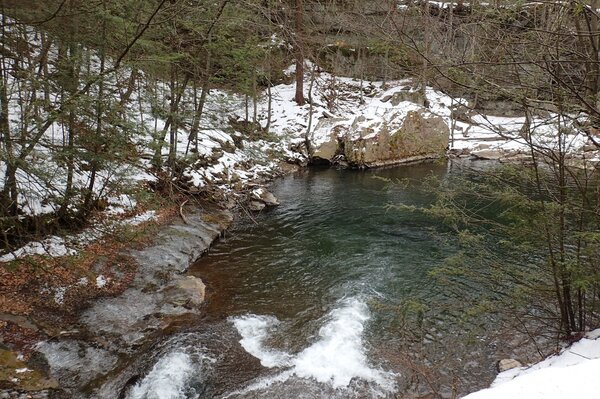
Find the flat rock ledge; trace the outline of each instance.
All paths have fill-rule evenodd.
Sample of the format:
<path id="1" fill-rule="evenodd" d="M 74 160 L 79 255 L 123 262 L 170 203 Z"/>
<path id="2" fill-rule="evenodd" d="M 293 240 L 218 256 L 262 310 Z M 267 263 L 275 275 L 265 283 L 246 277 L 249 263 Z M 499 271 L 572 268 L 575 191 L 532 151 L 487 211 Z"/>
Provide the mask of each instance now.
<path id="1" fill-rule="evenodd" d="M 101 386 L 104 377 L 127 362 L 137 351 L 170 326 L 181 315 L 200 314 L 200 307 L 204 301 L 205 287 L 200 279 L 184 274 L 192 263 L 199 259 L 221 235 L 234 219 L 229 211 L 222 211 L 205 215 L 198 212 L 186 218 L 186 222 L 180 220 L 162 229 L 152 245 L 141 250 L 130 250 L 126 254 L 134 258 L 139 266 L 138 272 L 129 288 L 118 296 L 99 300 L 81 314 L 79 322 L 82 327 L 79 336 L 52 339 L 38 344 L 37 350 L 45 357 L 52 377 L 57 380 L 67 398 L 94 398 L 95 387 Z"/>

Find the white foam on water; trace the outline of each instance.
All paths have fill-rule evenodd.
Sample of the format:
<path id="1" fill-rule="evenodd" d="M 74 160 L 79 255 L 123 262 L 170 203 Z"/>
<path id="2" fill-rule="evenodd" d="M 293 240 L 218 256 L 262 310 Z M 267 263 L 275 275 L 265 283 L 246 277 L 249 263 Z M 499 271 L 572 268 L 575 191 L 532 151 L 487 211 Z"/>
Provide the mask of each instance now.
<path id="1" fill-rule="evenodd" d="M 186 384 L 192 375 L 193 369 L 193 363 L 191 357 L 185 353 L 177 352 L 173 352 L 164 356 L 155 364 L 150 372 L 139 382 L 131 389 L 127 397 L 129 399 L 177 399 L 184 396 Z"/>
<path id="2" fill-rule="evenodd" d="M 236 397 L 243 396 L 251 392 L 256 391 L 262 391 L 268 389 L 272 385 L 279 383 L 285 383 L 293 374 L 292 370 L 287 370 L 275 375 L 267 377 L 261 378 L 242 389 L 233 391 L 221 397 L 220 399 L 227 399 L 231 397 Z"/>
<path id="3" fill-rule="evenodd" d="M 353 378 L 357 378 L 367 381 L 385 385 L 389 383 L 389 377 L 383 371 L 370 367 L 365 351 L 363 340 L 364 324 L 371 318 L 366 303 L 355 298 L 342 302 L 342 307 L 336 308 L 330 313 L 328 322 L 322 326 L 319 332 L 320 339 L 297 355 L 293 362 L 295 374 L 302 378 L 312 378 L 323 383 L 330 382 L 335 388 L 348 386 Z"/>
<path id="4" fill-rule="evenodd" d="M 284 352 L 266 348 L 263 341 L 269 337 L 269 332 L 280 323 L 275 317 L 269 316 L 246 315 L 232 319 L 234 325 L 242 337 L 240 343 L 247 352 L 260 360 L 262 365 L 267 368 L 290 366 L 291 356 Z"/>
<path id="5" fill-rule="evenodd" d="M 374 383 L 387 391 L 394 391 L 393 374 L 370 366 L 364 345 L 363 336 L 365 325 L 370 317 L 369 309 L 365 302 L 354 297 L 340 302 L 340 306 L 331 311 L 325 318 L 325 323 L 319 331 L 319 339 L 314 343 L 296 355 L 270 349 L 263 345 L 271 330 L 280 322 L 276 318 L 269 316 L 246 315 L 232 320 L 236 328 L 242 337 L 240 343 L 247 352 L 261 360 L 264 367 L 289 367 L 289 369 L 274 377 L 270 377 L 249 387 L 245 391 L 259 389 L 274 382 L 283 382 L 293 376 L 329 384 L 334 388 L 348 387 L 353 379 L 357 379 Z"/>

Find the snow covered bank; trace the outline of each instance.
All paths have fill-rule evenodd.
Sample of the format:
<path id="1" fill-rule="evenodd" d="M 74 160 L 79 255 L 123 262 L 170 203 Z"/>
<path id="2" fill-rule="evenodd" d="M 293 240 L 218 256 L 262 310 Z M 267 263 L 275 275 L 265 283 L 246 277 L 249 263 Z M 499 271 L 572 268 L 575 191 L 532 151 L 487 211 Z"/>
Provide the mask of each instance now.
<path id="1" fill-rule="evenodd" d="M 600 330 L 596 330 L 587 334 L 584 338 L 565 349 L 560 353 L 532 366 L 512 369 L 499 374 L 491 387 L 468 395 L 464 399 L 501 399 L 516 398 L 539 399 L 591 398 L 598 397 L 600 390 Z"/>
<path id="2" fill-rule="evenodd" d="M 400 131 L 408 115 L 420 114 L 426 120 L 442 119 L 449 133 L 448 146 L 450 156 L 471 156 L 484 159 L 522 159 L 530 155 L 532 145 L 538 149 L 547 151 L 560 149 L 573 157 L 588 162 L 600 162 L 600 151 L 593 144 L 585 130 L 589 120 L 586 115 L 560 115 L 550 112 L 534 116 L 528 121 L 525 116 L 509 116 L 487 115 L 470 108 L 467 100 L 453 97 L 429 87 L 422 93 L 417 82 L 410 79 L 390 82 L 371 82 L 335 77 L 326 73 L 320 73 L 315 83 L 312 130 L 307 134 L 317 152 L 333 143 L 335 147 L 325 150 L 330 156 L 341 154 L 336 141 L 351 141 L 376 139 L 387 133 L 395 134 Z M 333 80 L 336 86 L 335 102 L 327 101 L 330 97 L 328 90 Z M 442 132 L 438 122 L 433 130 Z M 559 139 L 559 125 L 563 134 Z"/>

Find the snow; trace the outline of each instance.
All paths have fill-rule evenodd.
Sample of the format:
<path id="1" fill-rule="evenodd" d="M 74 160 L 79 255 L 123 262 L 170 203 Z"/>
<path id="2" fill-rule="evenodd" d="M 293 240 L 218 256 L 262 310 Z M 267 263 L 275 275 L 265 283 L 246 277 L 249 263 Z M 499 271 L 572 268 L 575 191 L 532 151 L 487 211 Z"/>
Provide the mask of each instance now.
<path id="1" fill-rule="evenodd" d="M 19 373 L 17 374 L 33 371 L 27 368 L 19 368 L 14 370 L 16 371 L 14 372 Z"/>
<path id="2" fill-rule="evenodd" d="M 0 262 L 7 262 L 27 256 L 37 255 L 41 255 L 53 257 L 57 257 L 69 255 L 73 255 L 77 252 L 72 249 L 66 248 L 65 241 L 63 238 L 56 236 L 52 236 L 41 241 L 30 242 L 26 245 L 12 252 L 2 256 L 0 256 Z"/>
<path id="3" fill-rule="evenodd" d="M 491 387 L 468 395 L 464 399 L 499 399 L 514 398 L 543 399 L 586 398 L 598 397 L 600 389 L 600 329 L 589 333 L 579 341 L 564 349 L 560 353 L 532 366 L 512 369 L 499 374 Z"/>
<path id="4" fill-rule="evenodd" d="M 117 196 L 109 196 L 107 199 L 109 205 L 106 211 L 107 214 L 112 215 L 118 215 L 126 213 L 134 210 L 137 205 L 137 201 L 132 197 L 126 194 L 121 194 Z"/>
<path id="5" fill-rule="evenodd" d="M 152 221 L 157 219 L 156 211 L 152 210 L 150 210 L 126 220 L 125 224 L 133 226 L 136 226 L 146 222 Z"/>
<path id="6" fill-rule="evenodd" d="M 185 90 L 178 108 L 182 121 L 177 130 L 176 150 L 178 159 L 185 159 L 187 167 L 183 170 L 184 184 L 196 192 L 215 188 L 225 195 L 235 196 L 237 190 L 277 175 L 280 161 L 306 162 L 305 138 L 310 140 L 314 149 L 331 139 L 334 126 L 342 131 L 367 132 L 364 137 L 373 137 L 379 127 L 398 128 L 409 111 L 418 111 L 430 116 L 440 116 L 453 130 L 452 150 L 474 153 L 479 150 L 497 151 L 502 154 L 526 153 L 529 147 L 520 134 L 525 118 L 482 115 L 472 115 L 473 124 L 452 119 L 452 107 L 460 104 L 467 105 L 466 100 L 449 96 L 432 88 L 425 89 L 430 108 L 408 101 L 393 104 L 388 98 L 398 94 L 416 94 L 417 86 L 412 79 L 384 82 L 366 81 L 337 76 L 322 71 L 309 61 L 305 61 L 305 96 L 313 101 L 300 107 L 294 101 L 295 83 L 272 86 L 271 118 L 268 117 L 269 103 L 266 92 L 261 94 L 256 105 L 257 124 L 263 129 L 253 133 L 257 136 L 250 140 L 245 131 L 236 131 L 230 120 L 243 124 L 246 114 L 253 115 L 253 104 L 247 111 L 244 96 L 215 88 L 208 93 L 196 143 L 190 143 L 189 138 L 194 112 L 194 94 L 191 88 Z M 138 72 L 141 76 L 123 110 L 123 119 L 131 128 L 119 132 L 136 151 L 140 159 L 134 162 L 108 161 L 97 174 L 94 195 L 106 201 L 108 207 L 96 219 L 118 222 L 121 217 L 139 214 L 137 201 L 128 193 L 135 192 L 146 183 L 158 179 L 150 170 L 157 138 L 163 134 L 169 107 L 170 89 L 167 83 L 145 78 L 144 72 Z M 20 193 L 18 200 L 20 211 L 25 215 L 38 216 L 58 211 L 65 191 L 67 178 L 64 165 L 57 161 L 56 148 L 62 146 L 66 127 L 58 120 L 45 133 L 16 176 Z M 75 237 L 51 237 L 31 243 L 0 256 L 0 263 L 31 255 L 66 256 L 75 254 L 83 244 L 99 238 L 102 234 L 92 229 Z M 556 138 L 558 115 L 550 115 L 547 119 L 537 118 L 532 121 L 534 143 L 557 146 Z M 111 101 L 119 102 L 122 89 L 130 79 L 132 71 L 125 67 L 106 77 L 105 89 L 115 97 Z M 570 122 L 566 122 L 570 132 L 561 144 L 574 154 L 587 144 L 587 138 Z M 9 102 L 11 131 L 18 132 L 22 121 L 18 95 L 12 95 Z M 76 168 L 73 178 L 73 192 L 85 192 L 92 175 L 84 168 Z M 31 59 L 35 60 L 41 48 L 35 28 L 30 28 Z M 157 216 L 151 212 L 131 217 L 127 223 L 135 225 L 151 220 Z M 58 48 L 52 47 L 48 55 L 50 72 L 55 70 L 58 58 Z M 96 54 L 91 51 L 92 63 L 89 74 L 98 74 L 100 62 Z M 5 163 L 0 161 L 0 188 L 4 187 Z M 600 159 L 600 151 L 585 155 L 589 161 Z M 12 89 L 19 82 L 9 74 L 8 87 Z M 279 37 L 272 37 L 269 45 L 281 45 Z M 290 76 L 295 73 L 295 64 L 284 70 Z M 163 145 L 160 150 L 164 160 L 168 154 L 168 148 Z M 89 116 L 81 116 L 84 122 L 95 127 Z M 50 98 L 59 101 L 60 93 L 50 92 Z M 581 120 L 586 116 L 572 116 Z"/>
<path id="7" fill-rule="evenodd" d="M 100 275 L 96 277 L 96 287 L 98 288 L 102 288 L 106 286 L 108 284 L 109 280 L 104 275 Z"/>
<path id="8" fill-rule="evenodd" d="M 108 221 L 103 224 L 99 222 L 96 226 L 89 228 L 78 234 L 61 237 L 57 236 L 51 236 L 45 239 L 38 241 L 33 241 L 19 248 L 0 257 L 0 263 L 5 262 L 9 262 L 29 256 L 41 256 L 56 257 L 76 255 L 84 247 L 94 241 L 116 230 L 116 228 L 128 225 L 135 226 L 157 219 L 156 211 L 151 210 L 135 216 L 122 220 Z"/>
<path id="9" fill-rule="evenodd" d="M 55 290 L 54 297 L 54 301 L 58 304 L 60 305 L 64 303 L 64 297 L 66 292 L 69 287 L 57 287 Z"/>

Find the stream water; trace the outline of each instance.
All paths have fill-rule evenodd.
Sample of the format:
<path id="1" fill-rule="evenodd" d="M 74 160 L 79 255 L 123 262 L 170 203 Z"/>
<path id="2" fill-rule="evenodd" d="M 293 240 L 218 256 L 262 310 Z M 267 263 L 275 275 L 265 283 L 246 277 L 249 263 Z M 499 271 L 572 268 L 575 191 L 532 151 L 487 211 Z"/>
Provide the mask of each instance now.
<path id="1" fill-rule="evenodd" d="M 432 199 L 418 189 L 423 179 L 431 174 L 444 178 L 449 173 L 463 173 L 464 164 L 423 164 L 396 168 L 367 171 L 309 170 L 276 182 L 271 189 L 281 202 L 280 206 L 241 221 L 226 239 L 214 246 L 209 255 L 193 266 L 191 273 L 202 278 L 208 286 L 208 316 L 195 327 L 172 335 L 154 353 L 145 373 L 128 392 L 127 398 L 354 398 L 401 397 L 409 390 L 417 396 L 433 392 L 448 397 L 486 386 L 495 377 L 494 362 L 504 353 L 496 338 L 483 331 L 465 336 L 464 330 L 443 305 L 456 298 L 428 275 L 455 249 L 451 240 L 441 239 L 445 228 L 414 212 L 388 208 L 389 204 L 425 205 Z M 407 303 L 417 309 L 424 304 L 423 320 L 407 316 Z M 410 183 L 386 189 L 387 182 L 382 179 L 410 179 Z"/>

